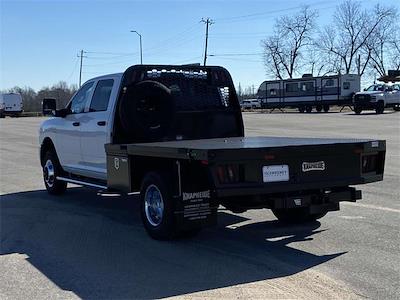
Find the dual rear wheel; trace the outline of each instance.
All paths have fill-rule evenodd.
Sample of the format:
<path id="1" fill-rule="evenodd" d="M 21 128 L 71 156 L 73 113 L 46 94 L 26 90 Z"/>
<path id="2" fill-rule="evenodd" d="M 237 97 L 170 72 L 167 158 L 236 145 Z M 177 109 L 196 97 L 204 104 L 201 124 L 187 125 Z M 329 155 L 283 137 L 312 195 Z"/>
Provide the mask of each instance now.
<path id="1" fill-rule="evenodd" d="M 142 182 L 140 194 L 141 210 L 141 216 L 143 224 L 148 234 L 153 238 L 157 240 L 168 240 L 179 237 L 190 237 L 196 235 L 200 230 L 200 228 L 188 229 L 190 230 L 179 228 L 176 223 L 174 201 L 173 194 L 171 190 L 171 176 L 164 172 L 148 172 L 145 176 Z"/>

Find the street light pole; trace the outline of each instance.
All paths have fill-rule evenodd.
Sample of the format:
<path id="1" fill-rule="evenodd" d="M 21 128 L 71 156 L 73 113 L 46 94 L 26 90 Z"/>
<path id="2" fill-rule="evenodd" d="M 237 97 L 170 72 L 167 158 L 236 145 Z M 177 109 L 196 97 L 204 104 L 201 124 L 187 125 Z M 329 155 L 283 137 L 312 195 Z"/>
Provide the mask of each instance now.
<path id="1" fill-rule="evenodd" d="M 142 65 L 143 63 L 143 59 L 142 44 L 142 35 L 136 31 L 133 30 L 129 31 L 135 33 L 139 36 L 140 48 L 140 61 Z"/>

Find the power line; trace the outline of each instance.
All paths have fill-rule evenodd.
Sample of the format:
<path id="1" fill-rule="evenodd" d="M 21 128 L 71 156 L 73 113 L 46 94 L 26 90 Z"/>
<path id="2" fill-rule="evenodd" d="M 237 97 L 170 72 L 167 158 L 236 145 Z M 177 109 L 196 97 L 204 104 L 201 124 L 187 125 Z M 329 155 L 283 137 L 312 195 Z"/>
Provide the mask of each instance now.
<path id="1" fill-rule="evenodd" d="M 133 54 L 134 53 L 127 52 L 123 53 L 125 52 L 109 52 L 93 51 L 85 51 L 85 53 L 90 54 L 95 54 L 112 55 L 118 55 L 116 56 L 121 55 L 126 55 L 128 56 Z"/>
<path id="2" fill-rule="evenodd" d="M 263 55 L 262 51 L 257 53 L 238 53 L 222 54 L 210 54 L 209 56 L 219 57 L 222 56 L 248 56 L 259 55 Z"/>
<path id="3" fill-rule="evenodd" d="M 229 17 L 221 18 L 217 18 L 216 21 L 224 23 L 238 22 L 245 21 L 255 20 L 266 15 L 273 15 L 277 13 L 280 13 L 288 11 L 300 9 L 301 8 L 305 6 L 303 5 L 299 5 L 297 6 L 281 9 L 268 11 L 266 12 L 261 12 L 243 15 Z M 310 6 L 316 6 L 325 4 L 329 3 L 333 3 L 330 1 L 320 1 L 307 5 Z"/>
<path id="4" fill-rule="evenodd" d="M 183 31 L 173 35 L 170 37 L 164 40 L 162 40 L 157 44 L 154 46 L 147 48 L 143 49 L 147 52 L 150 52 L 154 50 L 162 48 L 164 49 L 166 45 L 166 44 L 175 43 L 178 41 L 180 41 L 179 42 L 191 37 L 190 33 L 191 33 L 198 29 L 196 28 L 198 25 L 197 23 L 189 27 Z M 186 37 L 184 36 L 187 35 L 189 36 Z"/>
<path id="5" fill-rule="evenodd" d="M 177 64 L 182 64 L 190 62 L 195 62 L 195 60 L 199 59 L 199 60 L 203 57 L 201 56 L 197 56 L 195 57 L 181 61 L 177 62 L 174 63 Z"/>
<path id="6" fill-rule="evenodd" d="M 204 18 L 199 22 L 205 23 L 206 25 L 205 45 L 204 63 L 204 66 L 206 66 L 207 56 L 208 41 L 209 27 L 210 25 L 214 24 L 214 21 L 209 18 L 205 19 Z"/>
<path id="7" fill-rule="evenodd" d="M 71 78 L 75 71 L 77 67 L 79 62 L 79 58 L 76 58 L 74 66 L 70 74 L 67 78 L 67 80 L 68 82 L 70 78 Z"/>
<path id="8" fill-rule="evenodd" d="M 262 60 L 248 59 L 243 58 L 227 57 L 217 57 L 218 59 L 225 60 L 235 61 L 244 62 L 249 62 L 260 63 L 264 62 Z"/>

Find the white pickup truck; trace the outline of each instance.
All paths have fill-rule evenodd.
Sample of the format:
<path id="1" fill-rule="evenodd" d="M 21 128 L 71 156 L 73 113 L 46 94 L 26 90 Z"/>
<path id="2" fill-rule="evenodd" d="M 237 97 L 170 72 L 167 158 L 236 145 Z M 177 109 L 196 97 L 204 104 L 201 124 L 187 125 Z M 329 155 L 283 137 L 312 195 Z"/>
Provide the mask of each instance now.
<path id="1" fill-rule="evenodd" d="M 55 99 L 43 99 L 43 112 L 54 116 L 43 122 L 40 128 L 40 158 L 46 190 L 51 194 L 63 194 L 69 182 L 122 194 L 140 193 L 142 223 L 151 237 L 158 239 L 170 239 L 181 233 L 194 233 L 203 227 L 216 224 L 218 207 L 221 205 L 234 212 L 243 212 L 249 209 L 270 208 L 280 221 L 301 223 L 322 218 L 327 212 L 338 210 L 340 201 L 355 201 L 361 198 L 361 192 L 351 186 L 383 180 L 386 146 L 384 140 L 372 140 L 266 137 L 245 137 L 241 110 L 232 80 L 228 71 L 220 67 L 146 65 L 129 67 L 124 73 L 107 75 L 88 80 L 72 98 L 66 108 L 57 110 Z"/>
<path id="2" fill-rule="evenodd" d="M 374 84 L 367 88 L 362 92 L 356 93 L 353 100 L 354 104 L 354 110 L 356 114 L 361 114 L 362 111 L 368 109 L 374 109 L 378 115 L 384 113 L 384 109 L 390 107 L 397 111 L 400 110 L 400 84 L 386 85 L 388 84 Z"/>

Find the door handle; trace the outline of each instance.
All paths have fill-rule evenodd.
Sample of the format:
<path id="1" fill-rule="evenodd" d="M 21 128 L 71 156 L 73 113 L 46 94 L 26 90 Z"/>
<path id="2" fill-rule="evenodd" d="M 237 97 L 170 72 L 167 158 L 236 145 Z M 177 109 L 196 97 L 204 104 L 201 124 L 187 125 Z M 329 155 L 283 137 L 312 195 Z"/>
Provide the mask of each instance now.
<path id="1" fill-rule="evenodd" d="M 76 127 L 76 126 L 80 126 L 80 122 L 73 122 L 72 125 Z"/>
<path id="2" fill-rule="evenodd" d="M 100 121 L 96 123 L 98 124 L 96 125 L 101 126 L 105 126 L 106 125 L 106 121 Z"/>

